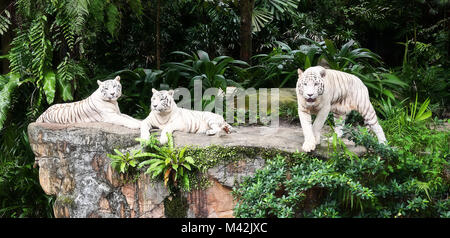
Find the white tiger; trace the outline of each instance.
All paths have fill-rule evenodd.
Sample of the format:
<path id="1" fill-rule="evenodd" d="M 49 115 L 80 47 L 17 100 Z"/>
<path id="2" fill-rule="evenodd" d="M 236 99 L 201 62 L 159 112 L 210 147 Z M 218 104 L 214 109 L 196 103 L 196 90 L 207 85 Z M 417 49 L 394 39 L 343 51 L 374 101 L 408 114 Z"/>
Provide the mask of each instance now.
<path id="1" fill-rule="evenodd" d="M 298 79 L 296 89 L 298 104 L 298 111 L 301 124 L 305 138 L 304 144 L 302 146 L 303 151 L 308 152 L 314 150 L 317 144 L 320 144 L 320 131 L 324 124 L 330 111 L 333 113 L 334 117 L 336 134 L 341 137 L 343 133 L 342 131 L 346 116 L 350 111 L 355 110 L 359 112 L 362 116 L 366 125 L 375 133 L 380 143 L 385 143 L 386 139 L 383 130 L 379 124 L 377 118 L 375 111 L 369 99 L 368 89 L 359 78 L 353 75 L 343 72 L 324 68 L 319 66 L 309 68 L 303 72 L 298 68 Z M 318 114 L 313 125 L 311 121 L 311 114 Z"/>
<path id="2" fill-rule="evenodd" d="M 118 105 L 117 100 L 121 95 L 121 90 L 120 77 L 118 76 L 112 80 L 107 80 L 103 82 L 97 81 L 99 87 L 92 95 L 85 99 L 77 102 L 56 104 L 48 108 L 35 122 L 66 124 L 85 122 L 105 122 L 124 126 L 129 128 L 136 129 L 140 128 L 140 121 L 129 116 L 121 113 Z"/>
<path id="3" fill-rule="evenodd" d="M 151 111 L 148 117 L 142 121 L 140 138 L 148 139 L 150 134 L 149 131 L 152 128 L 157 128 L 162 129 L 159 143 L 164 144 L 168 142 L 167 133 L 171 133 L 174 131 L 179 131 L 191 133 L 204 133 L 208 135 L 214 135 L 223 130 L 227 133 L 231 133 L 232 127 L 227 123 L 225 121 L 223 117 L 215 113 L 191 110 L 180 108 L 176 105 L 173 97 L 174 91 L 172 90 L 163 90 L 159 91 L 152 89 L 153 94 L 151 100 Z"/>

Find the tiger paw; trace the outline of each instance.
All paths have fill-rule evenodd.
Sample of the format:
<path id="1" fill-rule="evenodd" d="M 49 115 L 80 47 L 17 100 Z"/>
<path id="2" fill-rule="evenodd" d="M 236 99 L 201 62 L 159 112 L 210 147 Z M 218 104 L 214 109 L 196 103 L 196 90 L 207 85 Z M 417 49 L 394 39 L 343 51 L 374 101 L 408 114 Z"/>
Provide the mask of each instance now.
<path id="1" fill-rule="evenodd" d="M 308 140 L 310 141 L 305 141 L 302 146 L 302 150 L 305 152 L 309 152 L 314 150 L 316 146 L 315 141 L 313 140 Z"/>
<path id="2" fill-rule="evenodd" d="M 167 143 L 168 141 L 168 137 L 166 136 L 161 136 L 159 142 L 160 140 L 160 144 L 162 145 Z"/>
<path id="3" fill-rule="evenodd" d="M 220 131 L 216 129 L 211 129 L 206 131 L 206 135 L 211 136 L 216 135 L 214 134 L 218 134 L 216 133 Z"/>

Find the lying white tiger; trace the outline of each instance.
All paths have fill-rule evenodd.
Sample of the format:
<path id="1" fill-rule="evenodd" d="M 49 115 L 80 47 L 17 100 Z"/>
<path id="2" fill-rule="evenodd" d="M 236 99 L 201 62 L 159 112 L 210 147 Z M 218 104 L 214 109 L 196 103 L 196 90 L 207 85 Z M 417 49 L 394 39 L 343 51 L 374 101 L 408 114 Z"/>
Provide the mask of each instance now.
<path id="1" fill-rule="evenodd" d="M 320 144 L 320 131 L 324 124 L 330 111 L 333 113 L 334 117 L 336 134 L 341 137 L 343 133 L 342 130 L 346 116 L 350 111 L 355 110 L 359 112 L 362 116 L 366 125 L 375 133 L 380 143 L 385 143 L 386 139 L 383 131 L 377 120 L 374 108 L 370 102 L 367 88 L 358 77 L 344 72 L 324 68 L 319 66 L 309 68 L 303 72 L 298 68 L 298 80 L 296 88 L 298 103 L 298 111 L 302 129 L 306 140 L 302 146 L 303 151 L 308 152 L 314 150 L 317 144 Z M 311 125 L 311 114 L 318 114 L 313 125 Z"/>
<path id="2" fill-rule="evenodd" d="M 116 100 L 121 96 L 121 90 L 120 77 L 118 76 L 113 80 L 107 80 L 103 82 L 97 81 L 99 87 L 92 95 L 85 99 L 77 102 L 70 103 L 56 104 L 48 108 L 35 122 L 66 124 L 86 122 L 105 122 L 120 125 L 134 129 L 140 128 L 140 121 L 129 116 L 121 113 Z"/>
<path id="3" fill-rule="evenodd" d="M 173 96 L 174 92 L 173 90 L 165 91 L 167 90 L 158 91 L 152 88 L 153 95 L 151 99 L 151 111 L 148 117 L 142 121 L 140 138 L 148 139 L 150 134 L 149 131 L 152 128 L 157 128 L 162 129 L 159 143 L 164 144 L 168 142 L 167 133 L 171 133 L 174 131 L 179 131 L 191 133 L 204 133 L 208 135 L 214 135 L 223 130 L 227 133 L 231 133 L 232 127 L 226 122 L 222 116 L 209 112 L 197 111 L 180 108 L 176 105 Z"/>

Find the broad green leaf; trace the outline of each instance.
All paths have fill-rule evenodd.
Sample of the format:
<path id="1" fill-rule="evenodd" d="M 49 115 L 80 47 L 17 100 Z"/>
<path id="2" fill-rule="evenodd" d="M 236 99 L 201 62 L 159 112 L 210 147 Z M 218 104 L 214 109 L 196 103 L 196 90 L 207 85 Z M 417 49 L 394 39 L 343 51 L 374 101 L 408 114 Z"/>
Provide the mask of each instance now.
<path id="1" fill-rule="evenodd" d="M 189 164 L 183 164 L 183 165 L 186 169 L 191 170 L 191 168 Z"/>
<path id="2" fill-rule="evenodd" d="M 190 185 L 189 180 L 187 172 L 185 175 L 184 173 L 183 180 L 183 185 L 185 189 L 190 190 Z"/>
<path id="3" fill-rule="evenodd" d="M 380 75 L 385 78 L 387 78 L 381 82 L 386 83 L 397 85 L 403 87 L 407 87 L 408 85 L 408 84 L 399 79 L 396 75 L 387 73 L 384 73 Z"/>
<path id="4" fill-rule="evenodd" d="M 191 156 L 187 156 L 186 158 L 185 156 L 185 161 L 186 161 L 191 164 L 194 164 L 195 163 L 193 158 Z"/>
<path id="5" fill-rule="evenodd" d="M 121 163 L 120 166 L 120 172 L 125 173 L 125 171 L 126 163 Z"/>
<path id="6" fill-rule="evenodd" d="M 383 94 L 384 94 L 390 98 L 394 100 L 395 100 L 395 98 L 391 91 L 386 89 L 383 89 Z"/>
<path id="7" fill-rule="evenodd" d="M 61 92 L 62 97 L 64 101 L 71 101 L 73 100 L 72 91 L 72 87 L 70 83 L 63 80 L 58 80 L 58 84 Z"/>
<path id="8" fill-rule="evenodd" d="M 123 157 L 124 157 L 124 154 L 117 149 L 114 149 L 114 152 L 119 155 Z"/>
<path id="9" fill-rule="evenodd" d="M 331 55 L 335 55 L 336 53 L 336 49 L 333 42 L 331 40 L 327 39 L 325 39 L 325 44 L 327 48 L 329 54 Z"/>
<path id="10" fill-rule="evenodd" d="M 44 83 L 43 87 L 46 97 L 48 103 L 51 104 L 53 103 L 55 95 L 56 79 L 55 73 L 52 71 L 48 71 L 44 76 Z"/>
<path id="11" fill-rule="evenodd" d="M 182 148 L 178 155 L 178 158 L 181 159 L 184 157 L 184 154 L 187 149 L 187 146 L 185 146 L 184 148 L 183 146 L 183 150 Z"/>
<path id="12" fill-rule="evenodd" d="M 208 53 L 204 52 L 206 51 L 198 50 L 197 53 L 199 57 L 200 60 L 205 61 L 210 61 Z"/>

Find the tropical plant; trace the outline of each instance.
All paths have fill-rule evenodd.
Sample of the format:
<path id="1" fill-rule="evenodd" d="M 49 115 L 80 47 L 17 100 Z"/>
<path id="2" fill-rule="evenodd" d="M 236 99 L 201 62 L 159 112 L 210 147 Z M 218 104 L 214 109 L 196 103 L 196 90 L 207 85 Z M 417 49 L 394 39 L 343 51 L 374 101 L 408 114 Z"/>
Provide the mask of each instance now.
<path id="1" fill-rule="evenodd" d="M 388 131 L 400 129 L 402 133 L 396 134 L 387 133 L 390 142 L 395 148 L 378 143 L 377 139 L 366 130 L 361 128 L 357 130 L 346 128 L 346 135 L 358 145 L 364 145 L 369 152 L 361 156 L 357 156 L 345 149 L 345 145 L 334 138 L 329 159 L 320 158 L 315 155 L 295 154 L 291 157 L 285 158 L 279 156 L 268 161 L 265 168 L 257 171 L 253 176 L 245 178 L 243 182 L 233 190 L 233 195 L 238 201 L 234 209 L 234 215 L 238 217 L 440 217 L 446 217 L 448 206 L 447 198 L 449 186 L 448 179 L 448 158 L 449 148 L 445 145 L 448 141 L 450 133 L 427 129 L 423 124 L 414 124 L 407 128 L 394 128 L 398 122 L 398 118 L 392 119 L 394 123 L 383 126 Z M 421 135 L 417 134 L 416 130 L 422 130 Z M 414 131 L 413 135 L 406 135 Z"/>
<path id="2" fill-rule="evenodd" d="M 189 192 L 190 188 L 188 173 L 195 167 L 194 159 L 190 156 L 185 156 L 185 154 L 187 147 L 178 150 L 174 148 L 173 138 L 171 133 L 168 133 L 168 144 L 161 147 L 157 147 L 151 146 L 157 153 L 143 153 L 143 155 L 151 157 L 153 159 L 146 160 L 139 163 L 138 167 L 141 168 L 145 166 L 150 166 L 146 169 L 145 174 L 149 174 L 154 179 L 161 176 L 166 187 L 169 183 L 177 188 L 180 180 L 181 182 L 181 187 Z M 148 144 L 148 141 L 143 143 Z"/>
<path id="3" fill-rule="evenodd" d="M 432 116 L 432 112 L 429 110 L 427 110 L 430 102 L 430 99 L 426 99 L 421 105 L 417 111 L 417 106 L 418 108 L 417 94 L 416 97 L 415 103 L 410 103 L 410 108 L 409 112 L 410 112 L 407 118 L 407 122 L 412 123 L 417 123 L 427 119 L 431 117 Z"/>
<path id="4" fill-rule="evenodd" d="M 276 41 L 278 47 L 274 48 L 273 51 L 268 54 L 259 54 L 252 57 L 252 59 L 255 63 L 250 67 L 238 73 L 240 77 L 245 79 L 244 85 L 257 88 L 262 87 L 276 87 L 295 86 L 297 75 L 297 68 L 307 68 L 318 64 L 319 58 L 318 52 L 319 48 L 314 46 L 310 46 L 302 45 L 299 50 L 292 50 L 286 43 Z"/>
<path id="5" fill-rule="evenodd" d="M 123 153 L 117 149 L 113 149 L 116 154 L 107 154 L 108 157 L 112 160 L 111 165 L 111 167 L 120 173 L 125 173 L 123 174 L 130 172 L 131 167 L 132 168 L 136 168 L 139 162 L 139 158 L 142 158 L 147 156 L 150 154 L 144 153 L 139 149 L 135 149 L 130 151 L 127 151 Z"/>
<path id="6" fill-rule="evenodd" d="M 6 9 L 1 12 L 0 15 L 0 35 L 2 35 L 7 32 L 11 24 L 10 17 L 11 19 L 11 15 L 10 12 Z"/>
<path id="7" fill-rule="evenodd" d="M 3 176 L 0 180 L 2 207 L 1 216 L 24 217 L 50 217 L 52 213 L 52 199 L 45 194 L 40 187 L 38 180 L 38 171 L 33 166 L 34 162 L 34 155 L 28 143 L 27 127 L 30 122 L 34 121 L 43 110 L 53 103 L 80 99 L 80 88 L 89 84 L 87 80 L 87 68 L 84 53 L 96 38 L 96 34 L 102 31 L 104 24 L 108 25 L 109 37 L 115 37 L 120 25 L 120 13 L 117 9 L 126 9 L 127 3 L 140 2 L 140 0 L 124 1 L 82 0 L 56 0 L 48 1 L 21 0 L 12 2 L 15 11 L 8 11 L 12 16 L 5 15 L 7 11 L 1 12 L 0 29 L 6 30 L 4 23 L 16 26 L 8 54 L 1 58 L 9 60 L 9 73 L 0 77 L 0 138 L 1 142 L 0 151 L 0 168 L 4 169 Z M 93 93 L 91 88 L 88 93 Z"/>
<path id="8" fill-rule="evenodd" d="M 169 62 L 162 66 L 166 69 L 165 82 L 174 88 L 183 85 L 193 88 L 195 80 L 201 80 L 203 89 L 212 88 L 219 88 L 226 92 L 226 86 L 239 86 L 239 84 L 227 77 L 227 72 L 230 68 L 234 70 L 239 70 L 239 66 L 245 66 L 249 65 L 245 61 L 236 60 L 228 56 L 220 56 L 211 60 L 206 52 L 200 50 L 195 54 L 190 55 L 184 52 L 178 51 L 172 52 L 172 54 L 181 56 L 187 58 L 181 62 Z"/>

